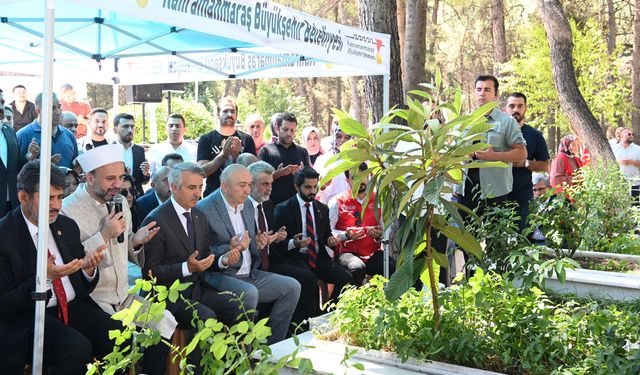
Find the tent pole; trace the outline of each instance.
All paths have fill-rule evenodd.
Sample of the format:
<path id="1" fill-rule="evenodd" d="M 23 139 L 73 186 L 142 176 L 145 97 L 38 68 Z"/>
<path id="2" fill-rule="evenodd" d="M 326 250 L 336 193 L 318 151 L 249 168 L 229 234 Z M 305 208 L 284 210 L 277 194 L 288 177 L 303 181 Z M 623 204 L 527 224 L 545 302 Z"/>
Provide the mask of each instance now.
<path id="1" fill-rule="evenodd" d="M 383 242 L 383 276 L 388 280 L 390 276 L 389 271 L 389 264 L 390 250 L 389 237 L 391 232 L 390 227 L 385 233 L 385 239 Z M 383 77 L 383 112 L 386 113 L 389 109 L 389 80 L 390 76 L 386 73 Z"/>
<path id="2" fill-rule="evenodd" d="M 117 115 L 119 112 L 119 102 L 118 104 L 119 98 L 119 84 L 115 83 L 112 86 L 112 90 L 113 110 L 113 116 Z"/>
<path id="3" fill-rule="evenodd" d="M 52 99 L 53 87 L 53 62 L 55 14 L 55 0 L 47 0 L 45 6 L 44 53 L 43 87 L 41 121 L 40 169 L 39 186 L 38 233 L 36 276 L 35 296 L 42 296 L 44 292 L 44 297 L 36 298 L 35 309 L 34 336 L 32 374 L 37 375 L 42 374 L 44 326 L 45 316 L 47 266 L 47 254 L 49 238 L 49 208 L 51 140 L 52 129 L 50 125 L 52 121 L 52 111 L 53 103 Z"/>

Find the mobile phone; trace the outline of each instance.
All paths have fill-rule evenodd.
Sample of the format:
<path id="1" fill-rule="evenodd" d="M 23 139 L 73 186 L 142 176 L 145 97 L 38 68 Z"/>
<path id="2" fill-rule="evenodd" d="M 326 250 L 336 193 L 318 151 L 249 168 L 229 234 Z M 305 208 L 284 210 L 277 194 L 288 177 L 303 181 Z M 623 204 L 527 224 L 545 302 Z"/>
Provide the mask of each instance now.
<path id="1" fill-rule="evenodd" d="M 123 208 L 123 200 L 122 196 L 118 195 L 117 195 L 115 196 L 114 197 L 114 213 L 118 213 L 122 212 Z M 118 243 L 123 243 L 124 241 L 124 233 L 121 233 L 117 238 Z"/>

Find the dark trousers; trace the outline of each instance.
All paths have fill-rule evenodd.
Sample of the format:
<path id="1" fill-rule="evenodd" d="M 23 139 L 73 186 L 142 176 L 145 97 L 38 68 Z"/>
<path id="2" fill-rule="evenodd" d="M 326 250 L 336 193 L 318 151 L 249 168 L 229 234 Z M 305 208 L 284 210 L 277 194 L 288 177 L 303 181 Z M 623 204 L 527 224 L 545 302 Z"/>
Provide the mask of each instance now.
<path id="1" fill-rule="evenodd" d="M 120 322 L 112 320 L 110 316 L 91 301 L 81 299 L 69 301 L 69 326 L 65 325 L 58 317 L 58 307 L 48 308 L 45 315 L 43 358 L 43 368 L 49 368 L 49 375 L 63 375 L 84 374 L 86 370 L 86 364 L 91 362 L 94 358 L 101 358 L 112 351 L 114 343 L 108 337 L 109 330 L 122 329 Z M 24 374 L 24 365 L 32 362 L 33 352 L 34 324 L 33 314 L 29 318 L 16 319 L 15 323 L 8 327 L 3 325 L 0 348 L 2 350 L 0 364 L 3 374 Z"/>
<path id="2" fill-rule="evenodd" d="M 339 255 L 338 262 L 351 273 L 353 279 L 352 284 L 357 287 L 361 286 L 366 275 L 383 275 L 384 269 L 384 251 L 376 251 L 368 260 L 364 260 L 356 255 L 351 253 L 344 253 Z M 389 258 L 389 277 L 395 272 L 396 261 L 392 258 Z"/>
<path id="3" fill-rule="evenodd" d="M 281 263 L 272 262 L 268 271 L 291 277 L 298 281 L 301 286 L 300 296 L 292 317 L 291 322 L 294 327 L 300 326 L 300 329 L 304 331 L 308 330 L 308 323 L 304 321 L 312 317 L 316 316 L 316 309 L 319 299 L 317 278 L 313 272 L 309 269 Z M 260 311 L 265 310 L 261 306 Z"/>
<path id="4" fill-rule="evenodd" d="M 636 206 L 640 204 L 639 200 L 640 194 L 640 185 L 636 185 L 631 187 L 631 192 L 632 200 L 634 204 Z"/>
<path id="5" fill-rule="evenodd" d="M 316 268 L 311 268 L 308 263 L 308 258 L 306 254 L 296 254 L 290 258 L 290 265 L 313 273 L 317 279 L 324 281 L 328 283 L 334 284 L 334 288 L 329 298 L 329 302 L 336 301 L 344 286 L 352 282 L 352 276 L 345 268 L 323 253 L 320 253 L 317 259 Z"/>

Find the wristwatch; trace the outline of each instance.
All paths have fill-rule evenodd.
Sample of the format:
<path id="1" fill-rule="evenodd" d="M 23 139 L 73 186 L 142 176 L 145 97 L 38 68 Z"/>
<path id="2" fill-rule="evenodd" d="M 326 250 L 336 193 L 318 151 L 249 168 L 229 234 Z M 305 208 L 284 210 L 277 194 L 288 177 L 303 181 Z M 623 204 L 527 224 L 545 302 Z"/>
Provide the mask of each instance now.
<path id="1" fill-rule="evenodd" d="M 525 159 L 524 166 L 525 168 L 529 168 L 530 164 L 530 161 L 527 159 Z"/>

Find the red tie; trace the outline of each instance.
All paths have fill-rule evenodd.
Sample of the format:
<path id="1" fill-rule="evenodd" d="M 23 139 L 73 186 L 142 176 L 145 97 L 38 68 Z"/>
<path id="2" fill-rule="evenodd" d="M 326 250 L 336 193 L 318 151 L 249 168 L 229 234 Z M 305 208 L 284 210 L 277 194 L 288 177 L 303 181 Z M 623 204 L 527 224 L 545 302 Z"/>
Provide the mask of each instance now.
<path id="1" fill-rule="evenodd" d="M 267 228 L 263 210 L 262 204 L 258 204 L 257 208 L 258 210 L 258 228 L 261 232 L 265 233 L 267 232 Z M 260 251 L 262 269 L 268 272 L 269 264 L 268 245 L 265 245 Z"/>
<path id="2" fill-rule="evenodd" d="M 307 236 L 310 240 L 310 241 L 307 247 L 308 261 L 309 266 L 314 269 L 316 268 L 317 258 L 315 239 L 314 224 L 313 217 L 309 208 L 310 204 L 309 202 L 305 202 L 306 212 L 306 228 Z"/>
<path id="3" fill-rule="evenodd" d="M 68 303 L 66 293 L 63 286 L 61 278 L 52 280 L 54 290 L 57 300 L 59 309 L 58 310 L 58 318 L 63 320 L 64 324 L 68 326 Z M 51 253 L 48 249 L 48 255 L 51 256 Z"/>

